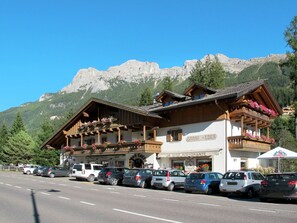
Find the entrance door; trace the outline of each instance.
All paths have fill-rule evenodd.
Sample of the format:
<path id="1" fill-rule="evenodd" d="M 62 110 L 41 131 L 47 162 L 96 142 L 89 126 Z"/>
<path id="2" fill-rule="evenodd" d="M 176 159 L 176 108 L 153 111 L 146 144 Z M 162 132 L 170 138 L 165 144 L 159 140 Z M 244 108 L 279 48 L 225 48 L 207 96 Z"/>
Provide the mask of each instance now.
<path id="1" fill-rule="evenodd" d="M 133 167 L 136 168 L 143 168 L 144 163 L 142 159 L 138 158 L 136 158 L 132 164 L 132 169 Z"/>

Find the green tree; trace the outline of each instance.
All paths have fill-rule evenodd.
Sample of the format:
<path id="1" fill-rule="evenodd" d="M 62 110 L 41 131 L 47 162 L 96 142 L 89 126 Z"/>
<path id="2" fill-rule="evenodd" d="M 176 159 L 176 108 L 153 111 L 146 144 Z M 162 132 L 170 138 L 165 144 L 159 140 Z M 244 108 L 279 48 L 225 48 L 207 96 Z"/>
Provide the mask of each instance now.
<path id="1" fill-rule="evenodd" d="M 33 162 L 40 165 L 46 166 L 50 166 L 59 164 L 59 151 L 57 150 L 44 149 L 40 147 L 53 133 L 54 132 L 54 128 L 50 121 L 46 120 L 41 124 L 41 128 L 37 136 L 37 146 L 34 150 L 34 153 Z"/>
<path id="2" fill-rule="evenodd" d="M 293 103 L 295 110 L 295 121 L 297 117 L 296 113 L 297 109 L 297 16 L 295 16 L 291 22 L 289 26 L 285 31 L 285 38 L 287 42 L 288 46 L 290 46 L 292 50 L 292 52 L 288 52 L 287 54 L 287 58 L 288 58 L 287 62 L 291 68 L 290 77 L 290 78 L 292 82 L 292 88 L 294 91 L 294 99 Z M 295 138 L 297 137 L 296 135 Z"/>
<path id="3" fill-rule="evenodd" d="M 164 78 L 163 83 L 163 90 L 167 90 L 172 91 L 173 89 L 173 82 L 170 77 L 169 78 L 168 76 Z"/>
<path id="4" fill-rule="evenodd" d="M 40 128 L 41 128 L 37 135 L 37 137 L 36 141 L 38 146 L 41 146 L 43 142 L 45 142 L 54 132 L 54 128 L 50 121 L 47 120 L 42 123 Z"/>
<path id="5" fill-rule="evenodd" d="M 149 87 L 145 88 L 145 89 L 141 95 L 140 102 L 139 101 L 139 106 L 144 106 L 153 104 L 153 99 L 151 91 Z"/>
<path id="6" fill-rule="evenodd" d="M 16 115 L 16 117 L 14 121 L 11 129 L 10 132 L 11 135 L 14 135 L 20 132 L 21 131 L 26 131 L 22 118 L 19 112 Z"/>
<path id="7" fill-rule="evenodd" d="M 9 130 L 5 124 L 3 124 L 1 129 L 0 132 L 0 150 L 5 144 L 6 146 L 7 141 L 9 137 Z"/>
<path id="8" fill-rule="evenodd" d="M 224 86 L 224 81 L 226 76 L 226 72 L 225 72 L 223 67 L 216 56 L 213 61 L 208 55 L 204 64 L 200 61 L 197 61 L 194 68 L 191 70 L 189 80 L 193 83 L 200 83 L 205 85 L 206 86 L 217 89 L 219 88 L 223 88 Z"/>
<path id="9" fill-rule="evenodd" d="M 10 136 L 7 142 L 7 145 L 3 147 L 3 150 L 1 155 L 3 155 L 3 162 L 8 163 L 18 164 L 21 163 L 29 163 L 32 161 L 34 154 L 33 150 L 36 146 L 35 142 L 30 135 L 26 132 L 22 130 L 17 133 L 13 135 Z"/>

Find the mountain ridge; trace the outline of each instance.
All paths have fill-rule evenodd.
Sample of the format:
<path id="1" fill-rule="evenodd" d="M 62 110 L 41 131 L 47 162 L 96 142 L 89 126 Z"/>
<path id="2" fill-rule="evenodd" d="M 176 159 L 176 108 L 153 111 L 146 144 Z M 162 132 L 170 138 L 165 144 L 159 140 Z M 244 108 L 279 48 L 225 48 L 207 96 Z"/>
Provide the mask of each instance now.
<path id="1" fill-rule="evenodd" d="M 77 92 L 81 90 L 87 90 L 91 89 L 91 92 L 96 92 L 110 89 L 109 82 L 114 79 L 130 82 L 138 83 L 146 78 L 150 78 L 158 80 L 162 80 L 164 77 L 168 76 L 174 79 L 177 78 L 183 80 L 190 76 L 190 72 L 194 67 L 198 60 L 196 59 L 185 61 L 183 66 L 176 66 L 169 68 L 160 68 L 158 63 L 154 62 L 144 62 L 133 59 L 134 60 L 129 60 L 120 65 L 113 66 L 104 71 L 101 71 L 91 67 L 89 68 L 80 69 L 73 78 L 72 82 L 60 90 L 60 93 L 70 93 Z M 259 64 L 272 61 L 278 63 L 286 58 L 286 54 L 271 54 L 266 57 L 253 58 L 248 60 L 246 60 L 235 58 L 230 58 L 222 54 L 215 54 L 217 55 L 207 54 L 200 61 L 204 64 L 208 56 L 212 61 L 217 58 L 227 72 L 236 74 L 240 72 L 244 69 L 252 65 Z"/>

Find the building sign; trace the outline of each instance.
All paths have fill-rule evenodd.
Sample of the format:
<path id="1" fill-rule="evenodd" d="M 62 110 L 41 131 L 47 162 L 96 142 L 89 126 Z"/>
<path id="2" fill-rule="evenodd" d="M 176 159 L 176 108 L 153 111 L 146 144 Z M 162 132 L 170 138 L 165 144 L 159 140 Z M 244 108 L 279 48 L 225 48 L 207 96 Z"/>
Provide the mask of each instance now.
<path id="1" fill-rule="evenodd" d="M 217 137 L 217 135 L 215 134 L 209 134 L 205 135 L 200 135 L 188 136 L 186 139 L 187 142 L 204 141 L 215 140 Z"/>

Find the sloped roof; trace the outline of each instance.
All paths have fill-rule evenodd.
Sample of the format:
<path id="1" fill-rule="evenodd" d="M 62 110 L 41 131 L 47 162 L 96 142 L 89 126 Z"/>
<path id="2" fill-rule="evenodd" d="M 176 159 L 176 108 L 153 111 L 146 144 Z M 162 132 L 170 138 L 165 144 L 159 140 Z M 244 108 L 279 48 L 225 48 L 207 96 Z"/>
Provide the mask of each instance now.
<path id="1" fill-rule="evenodd" d="M 185 95 L 176 93 L 168 90 L 164 90 L 156 99 L 156 101 L 160 102 L 161 101 L 163 97 L 167 96 L 167 95 L 180 100 L 184 100 L 188 97 Z"/>
<path id="2" fill-rule="evenodd" d="M 247 82 L 233 86 L 222 89 L 216 90 L 216 93 L 209 95 L 208 95 L 203 98 L 195 100 L 186 100 L 186 101 L 164 107 L 163 106 L 155 107 L 150 109 L 151 112 L 157 112 L 174 109 L 176 108 L 189 106 L 193 105 L 200 104 L 217 100 L 230 99 L 234 99 L 234 100 L 238 99 L 243 96 L 251 93 L 261 86 L 263 86 L 267 92 L 270 96 L 274 106 L 279 114 L 283 113 L 282 112 L 280 107 L 275 99 L 273 98 L 271 93 L 267 85 L 264 80 L 256 80 L 258 81 Z"/>
<path id="3" fill-rule="evenodd" d="M 195 83 L 193 84 L 187 88 L 184 92 L 184 96 L 185 95 L 189 96 L 189 93 L 194 89 L 199 88 L 210 94 L 214 94 L 213 93 L 217 92 L 217 90 L 206 86 L 202 84 L 198 83 Z"/>

